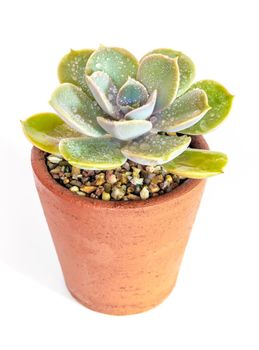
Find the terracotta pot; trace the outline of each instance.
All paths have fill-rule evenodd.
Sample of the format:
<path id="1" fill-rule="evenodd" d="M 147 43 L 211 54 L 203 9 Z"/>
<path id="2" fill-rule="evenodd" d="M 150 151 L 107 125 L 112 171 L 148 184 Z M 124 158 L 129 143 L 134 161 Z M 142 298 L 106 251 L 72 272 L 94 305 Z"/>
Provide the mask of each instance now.
<path id="1" fill-rule="evenodd" d="M 164 300 L 174 287 L 183 255 L 196 214 L 205 184 L 205 180 L 195 180 L 189 179 L 171 192 L 145 201 L 121 202 L 109 202 L 78 196 L 57 183 L 48 172 L 45 164 L 44 153 L 33 147 L 32 152 L 32 164 L 36 185 L 42 205 L 56 249 L 67 286 L 72 295 L 81 303 L 91 309 L 104 313 L 120 315 L 124 315 L 142 312 L 156 306 Z M 196 148 L 209 149 L 206 141 L 201 137 L 194 137 L 192 145 Z"/>

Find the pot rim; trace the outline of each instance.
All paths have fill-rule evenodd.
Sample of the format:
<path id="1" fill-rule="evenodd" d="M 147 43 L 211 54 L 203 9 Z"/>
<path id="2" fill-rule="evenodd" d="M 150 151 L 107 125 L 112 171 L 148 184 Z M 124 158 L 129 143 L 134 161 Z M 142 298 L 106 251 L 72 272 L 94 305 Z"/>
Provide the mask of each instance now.
<path id="1" fill-rule="evenodd" d="M 174 189 L 170 192 L 146 200 L 124 201 L 105 201 L 88 197 L 81 197 L 73 193 L 53 179 L 46 166 L 44 154 L 45 152 L 33 146 L 31 153 L 31 163 L 34 174 L 42 185 L 51 192 L 65 201 L 73 201 L 81 206 L 88 206 L 110 209 L 112 210 L 117 209 L 124 210 L 148 207 L 158 205 L 178 198 L 190 191 L 202 182 L 207 181 L 204 179 L 188 179 Z M 208 150 L 209 147 L 203 136 L 192 136 L 191 146 L 194 148 Z"/>

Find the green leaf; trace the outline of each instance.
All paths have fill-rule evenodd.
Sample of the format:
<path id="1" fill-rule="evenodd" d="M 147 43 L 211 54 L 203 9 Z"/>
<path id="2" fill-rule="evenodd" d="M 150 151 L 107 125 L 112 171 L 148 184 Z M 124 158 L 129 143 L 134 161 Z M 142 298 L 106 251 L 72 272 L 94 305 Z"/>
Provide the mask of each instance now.
<path id="1" fill-rule="evenodd" d="M 92 93 L 95 99 L 104 112 L 113 117 L 116 118 L 116 101 L 117 89 L 110 78 L 107 74 L 103 72 L 97 71 L 90 76 L 86 76 L 86 79 L 88 86 Z"/>
<path id="2" fill-rule="evenodd" d="M 60 142 L 60 152 L 63 157 L 72 165 L 79 168 L 93 170 L 103 170 L 114 169 L 119 167 L 127 160 L 122 154 L 120 150 L 120 142 L 117 140 L 106 136 L 104 137 L 93 138 L 89 137 L 77 138 L 65 139 Z"/>
<path id="3" fill-rule="evenodd" d="M 150 94 L 155 90 L 157 90 L 157 98 L 155 108 L 155 112 L 160 111 L 169 106 L 173 101 L 176 96 L 179 85 L 179 71 L 177 62 L 177 58 L 172 59 L 166 56 L 159 54 L 153 54 L 143 58 L 140 63 L 137 75 L 137 79 L 145 86 Z"/>
<path id="4" fill-rule="evenodd" d="M 96 117 L 104 114 L 101 109 L 97 104 L 97 102 L 93 101 L 78 87 L 72 84 L 68 83 L 64 83 L 57 88 L 53 93 L 51 97 L 50 104 L 56 111 L 65 122 L 71 127 L 75 129 L 83 134 L 95 137 L 102 136 L 104 132 L 97 122 Z"/>
<path id="5" fill-rule="evenodd" d="M 130 106 L 134 108 L 137 108 L 141 106 L 147 102 L 148 97 L 148 93 L 145 87 L 139 82 L 129 77 L 125 84 L 121 87 L 118 93 L 117 98 L 117 104 L 120 106 Z"/>
<path id="6" fill-rule="evenodd" d="M 146 103 L 140 107 L 132 110 L 127 113 L 126 112 L 125 118 L 127 119 L 140 120 L 144 120 L 148 118 L 152 115 L 156 103 L 157 95 L 157 90 L 154 90 Z"/>
<path id="7" fill-rule="evenodd" d="M 129 52 L 124 49 L 120 48 L 113 48 L 101 47 L 93 53 L 90 57 L 87 63 L 85 73 L 89 75 L 96 71 L 102 71 L 108 74 L 117 87 L 120 88 L 127 80 L 129 76 L 135 79 L 136 75 L 138 66 L 138 62 L 134 56 Z"/>
<path id="8" fill-rule="evenodd" d="M 120 140 L 130 140 L 134 138 L 138 137 L 146 133 L 152 129 L 152 123 L 148 121 L 144 120 L 125 120 L 117 121 L 111 120 L 101 117 L 97 117 L 97 120 L 100 126 L 108 133 Z"/>
<path id="9" fill-rule="evenodd" d="M 179 96 L 183 94 L 190 86 L 194 79 L 195 75 L 195 68 L 194 64 L 190 58 L 184 54 L 182 52 L 170 49 L 163 48 L 154 50 L 145 56 L 156 53 L 158 54 L 162 54 L 172 58 L 178 57 L 178 63 L 180 75 L 180 80 L 179 87 L 177 95 Z"/>
<path id="10" fill-rule="evenodd" d="M 32 116 L 28 118 L 24 121 L 21 121 L 24 133 L 31 143 L 38 148 L 46 152 L 55 154 L 59 154 L 59 150 L 58 146 L 61 139 L 65 138 L 82 136 L 83 135 L 72 129 L 61 119 L 55 114 L 51 113 L 40 113 Z"/>
<path id="11" fill-rule="evenodd" d="M 60 83 L 71 83 L 77 86 L 82 88 L 82 89 L 89 97 L 93 99 L 91 92 L 88 87 L 85 80 L 85 69 L 87 61 L 94 51 L 89 49 L 84 49 L 86 50 L 82 50 L 76 51 L 72 50 L 66 55 L 62 59 L 59 64 L 58 69 L 58 75 Z"/>
<path id="12" fill-rule="evenodd" d="M 140 137 L 139 139 L 135 140 L 122 148 L 122 152 L 127 158 L 140 164 L 147 165 L 156 165 L 166 163 L 173 159 L 186 150 L 189 145 L 191 141 L 191 138 L 185 135 L 180 137 L 176 136 L 169 136 L 154 134 L 149 135 Z"/>
<path id="13" fill-rule="evenodd" d="M 189 91 L 175 100 L 171 106 L 156 115 L 153 124 L 154 129 L 159 131 L 170 132 L 177 132 L 181 130 L 191 126 L 198 122 L 207 112 L 210 108 L 208 104 L 208 99 L 206 94 L 203 90 L 196 88 L 195 90 Z"/>
<path id="14" fill-rule="evenodd" d="M 204 80 L 196 83 L 189 89 L 191 90 L 199 88 L 205 91 L 208 97 L 208 102 L 211 108 L 201 120 L 192 127 L 185 129 L 180 132 L 184 134 L 195 135 L 204 134 L 214 129 L 225 120 L 230 111 L 232 105 L 233 97 L 223 86 L 216 82 L 211 80 Z"/>
<path id="15" fill-rule="evenodd" d="M 205 178 L 223 173 L 223 169 L 227 162 L 227 156 L 223 153 L 210 151 L 206 150 L 192 149 L 187 149 L 186 151 L 170 162 L 166 163 L 163 167 L 166 171 L 183 177 L 189 178 L 200 179 Z"/>

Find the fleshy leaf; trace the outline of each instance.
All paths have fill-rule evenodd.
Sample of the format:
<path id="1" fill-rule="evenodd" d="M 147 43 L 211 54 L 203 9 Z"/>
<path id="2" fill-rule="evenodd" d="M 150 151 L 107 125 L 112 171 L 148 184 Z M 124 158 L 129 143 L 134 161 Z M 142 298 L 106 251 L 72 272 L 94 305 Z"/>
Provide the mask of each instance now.
<path id="1" fill-rule="evenodd" d="M 24 133 L 31 143 L 35 146 L 43 151 L 55 154 L 59 154 L 59 150 L 58 146 L 61 139 L 65 138 L 76 137 L 82 136 L 83 135 L 72 129 L 60 118 L 56 114 L 50 113 L 40 113 L 32 116 L 28 118 L 24 121 L 21 121 Z"/>
<path id="2" fill-rule="evenodd" d="M 120 106 L 129 106 L 135 108 L 137 108 L 141 106 L 147 102 L 148 98 L 148 93 L 145 87 L 139 82 L 129 77 L 125 84 L 121 87 L 118 93 L 117 98 L 117 104 Z"/>
<path id="3" fill-rule="evenodd" d="M 140 164 L 147 165 L 155 165 L 167 163 L 180 154 L 185 151 L 191 142 L 191 138 L 185 135 L 180 137 L 176 136 L 168 136 L 155 134 L 151 134 L 146 136 L 140 137 L 139 139 L 135 140 L 122 148 L 122 152 L 127 158 Z"/>
<path id="4" fill-rule="evenodd" d="M 208 102 L 211 108 L 201 120 L 192 127 L 185 129 L 180 132 L 184 134 L 195 135 L 204 134 L 212 130 L 222 123 L 229 113 L 232 105 L 233 97 L 223 86 L 216 82 L 211 80 L 204 80 L 196 83 L 189 89 L 191 90 L 199 88 L 205 91 L 208 97 Z"/>
<path id="5" fill-rule="evenodd" d="M 106 73 L 100 71 L 96 71 L 90 76 L 86 76 L 86 80 L 87 84 L 95 99 L 104 112 L 108 114 L 113 117 L 116 117 L 116 102 L 117 88 L 113 83 L 111 79 Z"/>
<path id="6" fill-rule="evenodd" d="M 157 98 L 155 108 L 156 112 L 160 111 L 169 106 L 173 101 L 176 96 L 178 90 L 179 84 L 179 70 L 177 62 L 177 57 L 173 59 L 163 55 L 159 54 L 153 54 L 143 58 L 140 63 L 137 75 L 137 79 L 145 86 L 150 94 L 155 90 L 157 90 Z"/>
<path id="7" fill-rule="evenodd" d="M 200 179 L 205 178 L 223 173 L 223 169 L 227 162 L 227 156 L 223 153 L 210 151 L 206 150 L 192 149 L 187 149 L 186 151 L 173 160 L 167 163 L 163 166 L 166 171 L 183 177 L 189 178 Z"/>
<path id="8" fill-rule="evenodd" d="M 51 97 L 50 104 L 56 111 L 59 115 L 69 126 L 86 135 L 97 137 L 105 134 L 103 130 L 97 122 L 96 117 L 104 114 L 99 106 L 98 106 L 96 101 L 92 101 L 80 88 L 74 85 L 69 83 L 65 83 L 60 85 L 53 93 Z"/>
<path id="9" fill-rule="evenodd" d="M 210 108 L 208 104 L 208 99 L 206 94 L 203 90 L 196 88 L 195 90 L 189 91 L 183 95 L 177 98 L 172 105 L 155 116 L 156 118 L 153 124 L 154 129 L 159 131 L 170 132 L 177 132 L 181 130 L 191 126 L 198 122 L 207 112 Z"/>
<path id="10" fill-rule="evenodd" d="M 105 137 L 90 138 L 92 137 L 75 138 L 65 139 L 61 141 L 59 147 L 61 155 L 72 165 L 84 169 L 103 170 L 114 169 L 120 167 L 126 160 L 125 156 L 121 153 L 120 148 L 120 142 L 115 139 L 110 137 L 104 136 Z"/>
<path id="11" fill-rule="evenodd" d="M 144 120 L 148 118 L 152 115 L 156 103 L 157 95 L 157 90 L 154 90 L 148 100 L 147 103 L 138 108 L 132 110 L 128 112 L 125 116 L 125 118 L 129 119 L 140 120 Z"/>
<path id="12" fill-rule="evenodd" d="M 101 47 L 93 53 L 87 62 L 85 73 L 89 75 L 96 71 L 102 71 L 108 74 L 117 87 L 120 88 L 127 80 L 129 76 L 135 79 L 136 75 L 138 66 L 138 61 L 131 53 L 124 49 L 120 48 L 113 48 Z"/>
<path id="13" fill-rule="evenodd" d="M 134 138 L 138 137 L 146 133 L 152 129 L 152 123 L 148 121 L 144 120 L 127 120 L 115 121 L 111 120 L 101 117 L 97 117 L 97 120 L 100 126 L 108 133 L 120 140 L 130 140 Z"/>
<path id="14" fill-rule="evenodd" d="M 180 75 L 180 79 L 178 92 L 177 95 L 179 96 L 183 94 L 190 86 L 194 79 L 195 75 L 195 68 L 194 64 L 190 58 L 184 54 L 182 52 L 170 49 L 162 48 L 160 49 L 156 49 L 146 55 L 155 54 L 153 53 L 162 54 L 168 56 L 172 58 L 178 57 L 178 63 Z"/>
<path id="15" fill-rule="evenodd" d="M 78 51 L 72 50 L 66 55 L 62 59 L 59 64 L 58 69 L 58 75 L 60 83 L 71 83 L 80 87 L 81 87 L 84 92 L 88 94 L 89 97 L 93 99 L 93 97 L 89 89 L 85 80 L 85 69 L 87 61 L 94 51 L 89 49 L 79 50 Z"/>

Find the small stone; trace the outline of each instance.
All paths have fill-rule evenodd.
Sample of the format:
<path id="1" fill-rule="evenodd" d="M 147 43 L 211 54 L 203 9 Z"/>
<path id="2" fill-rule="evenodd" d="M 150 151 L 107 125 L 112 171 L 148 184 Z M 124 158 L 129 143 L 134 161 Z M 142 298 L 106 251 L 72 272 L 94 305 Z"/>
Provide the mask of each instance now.
<path id="1" fill-rule="evenodd" d="M 156 184 L 151 183 L 148 188 L 151 193 L 155 193 L 159 191 L 160 189 L 160 187 Z"/>
<path id="2" fill-rule="evenodd" d="M 107 201 L 109 201 L 111 198 L 110 193 L 108 193 L 104 191 L 102 194 L 102 200 Z"/>
<path id="3" fill-rule="evenodd" d="M 78 192 L 79 190 L 80 189 L 76 186 L 72 186 L 71 188 L 70 186 L 70 191 L 73 192 Z"/>
<path id="4" fill-rule="evenodd" d="M 134 194 L 128 194 L 126 198 L 128 198 L 130 200 L 140 200 L 140 197 Z"/>
<path id="5" fill-rule="evenodd" d="M 138 178 L 136 177 L 140 177 L 139 176 L 141 169 L 134 167 L 133 168 L 133 174 L 132 172 L 133 177 Z"/>
<path id="6" fill-rule="evenodd" d="M 82 183 L 80 181 L 76 180 L 71 180 L 70 183 L 72 185 L 80 187 L 82 186 Z"/>
<path id="7" fill-rule="evenodd" d="M 121 184 L 127 184 L 128 182 L 128 178 L 126 174 L 124 173 L 123 172 L 120 176 L 120 180 Z"/>
<path id="8" fill-rule="evenodd" d="M 116 177 L 113 173 L 109 172 L 106 173 L 106 178 L 107 182 L 111 184 L 112 185 L 116 183 L 117 182 L 117 178 Z"/>
<path id="9" fill-rule="evenodd" d="M 99 186 L 96 190 L 95 192 L 96 196 L 99 196 L 97 197 L 101 196 L 104 190 L 104 187 L 103 186 Z"/>
<path id="10" fill-rule="evenodd" d="M 149 198 L 149 191 L 145 185 L 145 188 L 144 186 L 140 192 L 140 195 L 141 199 L 145 200 Z"/>
<path id="11" fill-rule="evenodd" d="M 173 182 L 173 179 L 171 175 L 166 175 L 165 180 L 166 182 L 171 183 Z"/>
<path id="12" fill-rule="evenodd" d="M 154 171 L 155 174 L 157 174 L 161 173 L 161 166 L 155 166 Z"/>
<path id="13" fill-rule="evenodd" d="M 50 161 L 52 163 L 57 164 L 61 162 L 62 160 L 63 159 L 53 155 L 50 155 L 47 157 L 48 161 Z"/>
<path id="14" fill-rule="evenodd" d="M 163 182 L 164 179 L 162 174 L 160 174 L 155 176 L 154 176 L 151 181 L 151 183 L 158 184 L 162 182 Z"/>
<path id="15" fill-rule="evenodd" d="M 50 170 L 54 169 L 57 165 L 58 164 L 52 163 L 49 161 L 47 161 L 47 165 L 49 169 Z"/>
<path id="16" fill-rule="evenodd" d="M 142 185 L 144 180 L 145 179 L 141 178 L 134 177 L 129 181 L 134 185 Z"/>
<path id="17" fill-rule="evenodd" d="M 125 194 L 125 190 L 123 188 L 119 187 L 115 187 L 117 186 L 113 187 L 111 195 L 113 199 L 118 200 L 120 200 Z"/>
<path id="18" fill-rule="evenodd" d="M 135 190 L 136 189 L 132 186 L 129 186 L 127 189 L 127 193 L 133 193 Z"/>
<path id="19" fill-rule="evenodd" d="M 110 193 L 112 187 L 111 184 L 107 183 L 105 183 L 104 186 L 104 191 L 108 193 Z"/>
<path id="20" fill-rule="evenodd" d="M 64 184 L 68 184 L 70 182 L 68 178 L 64 178 L 63 182 Z"/>
<path id="21" fill-rule="evenodd" d="M 76 167 L 73 166 L 72 169 L 71 173 L 72 171 L 72 177 L 75 179 L 77 179 L 78 175 L 82 174 L 81 173 L 80 169 Z"/>
<path id="22" fill-rule="evenodd" d="M 153 167 L 155 166 L 148 166 L 147 165 L 146 170 L 148 173 L 153 173 L 155 168 Z"/>
<path id="23" fill-rule="evenodd" d="M 75 193 L 78 195 L 81 196 L 86 196 L 86 193 L 79 191 Z"/>
<path id="24" fill-rule="evenodd" d="M 130 170 L 130 166 L 128 162 L 125 162 L 122 167 L 123 168 L 128 171 Z"/>
<path id="25" fill-rule="evenodd" d="M 105 174 L 103 173 L 101 173 L 96 176 L 96 180 L 95 182 L 96 186 L 99 186 L 104 184 L 105 182 Z"/>
<path id="26" fill-rule="evenodd" d="M 56 167 L 49 172 L 52 174 L 57 174 L 61 172 L 61 168 L 62 167 L 58 166 Z"/>
<path id="27" fill-rule="evenodd" d="M 83 186 L 79 189 L 82 191 L 89 194 L 95 191 L 97 187 L 95 186 Z"/>
<path id="28" fill-rule="evenodd" d="M 139 194 L 141 190 L 141 186 L 140 185 L 136 185 L 138 186 L 135 186 L 134 194 L 135 192 L 135 194 Z"/>

